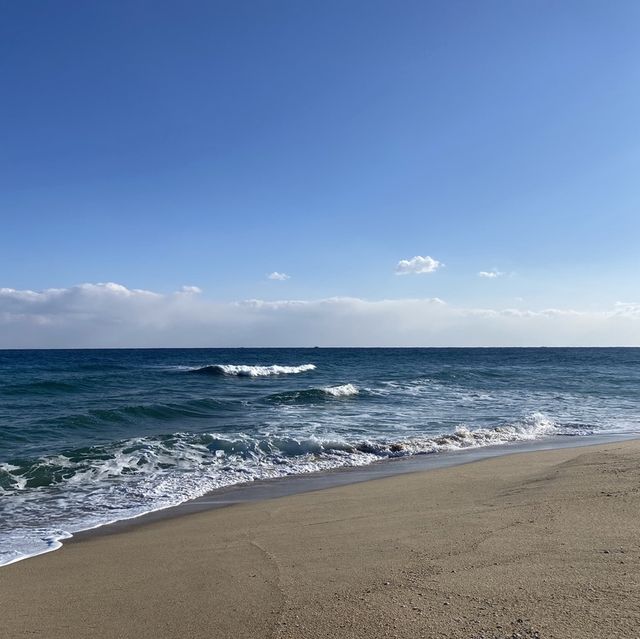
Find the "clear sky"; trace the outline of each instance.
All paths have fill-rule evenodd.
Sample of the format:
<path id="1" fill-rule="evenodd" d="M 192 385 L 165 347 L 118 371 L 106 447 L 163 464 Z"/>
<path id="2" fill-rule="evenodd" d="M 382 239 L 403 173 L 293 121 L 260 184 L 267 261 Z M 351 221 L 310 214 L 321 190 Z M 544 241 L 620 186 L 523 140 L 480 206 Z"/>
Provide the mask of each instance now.
<path id="1" fill-rule="evenodd" d="M 0 346 L 348 344 L 467 344 L 640 343 L 640 4 L 634 0 L 408 1 L 138 1 L 0 0 Z M 134 288 L 154 293 L 154 310 L 141 310 Z M 488 318 L 521 317 L 512 333 Z M 543 326 L 551 313 L 562 314 L 565 328 Z M 377 313 L 386 299 L 397 309 L 382 322 Z M 419 318 L 408 328 L 396 319 L 416 311 Z M 307 302 L 303 316 L 292 312 L 291 299 Z M 244 300 L 262 300 L 258 320 Z M 112 298 L 130 300 L 116 314 Z M 163 318 L 150 334 L 149 318 Z"/>

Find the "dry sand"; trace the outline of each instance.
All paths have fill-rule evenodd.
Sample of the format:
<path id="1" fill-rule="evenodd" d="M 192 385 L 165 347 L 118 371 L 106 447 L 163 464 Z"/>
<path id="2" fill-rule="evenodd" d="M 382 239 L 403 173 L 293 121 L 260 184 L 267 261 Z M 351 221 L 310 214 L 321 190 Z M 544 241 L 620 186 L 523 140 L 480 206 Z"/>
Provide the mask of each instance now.
<path id="1" fill-rule="evenodd" d="M 516 454 L 445 469 L 416 473 L 174 518 L 135 527 L 123 533 L 93 536 L 66 544 L 62 550 L 0 568 L 0 636 L 59 638 L 180 638 L 306 637 L 587 638 L 640 637 L 640 441 L 594 447 Z"/>

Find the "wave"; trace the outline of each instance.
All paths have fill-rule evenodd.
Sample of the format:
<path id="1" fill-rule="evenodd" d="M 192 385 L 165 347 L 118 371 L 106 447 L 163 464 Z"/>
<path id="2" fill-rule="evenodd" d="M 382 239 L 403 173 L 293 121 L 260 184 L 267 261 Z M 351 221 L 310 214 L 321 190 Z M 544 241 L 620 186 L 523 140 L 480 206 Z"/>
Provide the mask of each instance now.
<path id="1" fill-rule="evenodd" d="M 51 380 L 36 380 L 36 381 L 10 385 L 6 386 L 0 390 L 5 395 L 17 396 L 30 395 L 55 395 L 63 393 L 74 393 L 85 388 L 87 385 L 84 380 L 83 383 Z"/>
<path id="2" fill-rule="evenodd" d="M 3 538 L 3 546 L 0 550 L 0 565 L 58 547 L 59 541 L 73 533 L 182 503 L 228 485 L 350 466 L 363 466 L 383 459 L 427 454 L 537 439 L 559 434 L 589 434 L 582 428 L 561 426 L 538 412 L 516 423 L 472 430 L 462 425 L 452 432 L 429 437 L 412 436 L 396 439 L 373 439 L 351 440 L 339 437 L 294 436 L 290 433 L 229 437 L 219 434 L 180 433 L 123 440 L 107 445 L 69 450 L 57 455 L 28 460 L 16 459 L 0 464 L 0 494 L 12 499 L 0 499 L 0 534 Z"/>
<path id="3" fill-rule="evenodd" d="M 330 386 L 318 388 L 312 388 L 282 392 L 273 394 L 265 398 L 267 402 L 279 404 L 298 403 L 310 403 L 327 400 L 334 398 L 350 397 L 360 394 L 359 389 L 354 385 L 349 383 L 344 385 Z"/>
<path id="4" fill-rule="evenodd" d="M 354 385 L 350 383 L 342 385 L 325 387 L 321 390 L 327 394 L 336 397 L 344 397 L 351 396 L 359 394 L 359 389 Z"/>
<path id="5" fill-rule="evenodd" d="M 217 415 L 220 410 L 231 407 L 231 403 L 209 398 L 190 400 L 180 403 L 128 405 L 109 410 L 98 409 L 90 411 L 91 416 L 104 421 L 116 421 L 131 420 L 135 421 L 141 418 L 147 418 L 157 420 L 172 420 L 186 418 L 207 418 Z"/>
<path id="6" fill-rule="evenodd" d="M 81 363 L 76 366 L 77 370 L 88 371 L 96 371 L 100 372 L 111 371 L 118 371 L 129 370 L 131 367 L 124 364 L 109 363 L 101 361 L 99 362 L 87 362 Z"/>
<path id="7" fill-rule="evenodd" d="M 216 364 L 190 369 L 189 372 L 199 374 L 236 376 L 245 377 L 257 377 L 290 374 L 297 374 L 317 369 L 314 364 L 305 364 L 297 366 L 292 366 L 272 365 L 264 366 L 254 365 Z"/>
<path id="8" fill-rule="evenodd" d="M 79 430 L 98 430 L 120 424 L 124 425 L 145 423 L 166 422 L 194 419 L 210 419 L 219 416 L 221 411 L 229 411 L 237 409 L 237 405 L 229 400 L 219 400 L 211 398 L 202 398 L 173 403 L 137 404 L 123 405 L 100 409 L 90 409 L 85 412 L 67 413 L 54 417 L 43 418 L 37 421 L 41 428 L 52 428 L 64 431 Z"/>
<path id="9" fill-rule="evenodd" d="M 135 474 L 141 476 L 175 467 L 185 468 L 185 461 L 190 466 L 214 466 L 222 475 L 230 469 L 230 463 L 241 465 L 243 474 L 252 466 L 263 468 L 276 461 L 279 466 L 285 459 L 294 466 L 303 457 L 311 455 L 318 461 L 337 453 L 374 455 L 379 458 L 415 455 L 465 448 L 532 440 L 555 434 L 591 434 L 579 424 L 561 426 L 540 413 L 535 413 L 518 422 L 488 428 L 470 429 L 461 424 L 452 432 L 434 436 L 412 436 L 396 439 L 380 438 L 353 440 L 340 438 L 296 437 L 289 434 L 254 437 L 247 435 L 231 437 L 215 433 L 209 434 L 176 433 L 168 435 L 142 437 L 118 441 L 111 444 L 72 449 L 53 456 L 47 456 L 31 460 L 12 460 L 7 463 L 0 463 L 0 488 L 6 491 L 20 490 L 69 482 L 80 474 L 85 475 L 83 482 L 89 478 L 94 480 Z"/>

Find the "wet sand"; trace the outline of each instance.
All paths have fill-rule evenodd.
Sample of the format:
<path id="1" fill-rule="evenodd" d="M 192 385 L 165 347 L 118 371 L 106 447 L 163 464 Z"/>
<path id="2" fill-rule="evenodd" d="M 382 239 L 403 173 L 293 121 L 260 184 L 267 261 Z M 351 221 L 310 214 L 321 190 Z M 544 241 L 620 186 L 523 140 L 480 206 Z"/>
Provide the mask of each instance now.
<path id="1" fill-rule="evenodd" d="M 61 550 L 0 568 L 0 637 L 103 638 L 379 637 L 514 638 L 640 637 L 640 441 L 631 441 L 591 447 L 513 454 L 453 467 L 419 472 L 156 521 L 107 535 L 90 535 L 66 544 Z"/>

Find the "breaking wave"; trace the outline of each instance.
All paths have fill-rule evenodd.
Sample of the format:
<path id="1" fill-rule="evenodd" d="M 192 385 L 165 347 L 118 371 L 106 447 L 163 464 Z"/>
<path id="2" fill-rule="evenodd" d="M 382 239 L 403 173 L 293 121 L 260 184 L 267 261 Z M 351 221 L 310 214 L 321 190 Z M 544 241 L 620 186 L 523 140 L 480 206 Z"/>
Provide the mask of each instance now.
<path id="1" fill-rule="evenodd" d="M 359 389 L 351 383 L 342 385 L 287 391 L 270 395 L 265 399 L 270 403 L 280 404 L 309 403 L 328 400 L 336 398 L 352 397 L 360 393 Z"/>
<path id="2" fill-rule="evenodd" d="M 558 425 L 540 413 L 536 413 L 516 423 L 500 425 L 492 428 L 470 429 L 461 425 L 453 432 L 430 437 L 349 440 L 338 437 L 294 436 L 289 433 L 264 435 L 260 437 L 181 433 L 124 440 L 107 445 L 69 450 L 57 455 L 30 459 L 16 459 L 0 465 L 0 496 L 12 496 L 12 500 L 4 500 L 0 528 L 6 545 L 0 550 L 0 565 L 59 547 L 61 540 L 76 532 L 179 504 L 215 489 L 229 485 L 349 466 L 362 466 L 388 458 L 418 455 L 531 440 L 558 434 L 587 434 L 583 429 Z M 344 396 L 358 391 L 353 385 L 329 387 L 328 395 Z M 16 522 L 40 521 L 38 528 L 14 527 Z"/>
<path id="3" fill-rule="evenodd" d="M 223 364 L 216 364 L 190 369 L 190 372 L 198 374 L 219 375 L 223 375 L 245 377 L 256 377 L 291 374 L 296 374 L 311 371 L 316 369 L 315 364 L 306 364 L 295 366 L 269 365 L 270 366 L 247 365 Z"/>
<path id="4" fill-rule="evenodd" d="M 325 393 L 331 396 L 338 397 L 346 397 L 355 395 L 359 394 L 359 390 L 354 384 L 349 383 L 342 385 L 325 387 L 321 390 Z"/>

